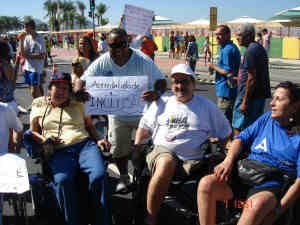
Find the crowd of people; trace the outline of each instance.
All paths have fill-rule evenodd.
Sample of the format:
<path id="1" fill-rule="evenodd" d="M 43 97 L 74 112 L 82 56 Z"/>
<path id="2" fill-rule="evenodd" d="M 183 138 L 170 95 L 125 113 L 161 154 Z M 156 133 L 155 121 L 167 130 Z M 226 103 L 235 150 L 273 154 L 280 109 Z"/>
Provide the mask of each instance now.
<path id="1" fill-rule="evenodd" d="M 59 207 L 67 225 L 79 225 L 80 221 L 76 176 L 79 170 L 88 175 L 88 190 L 92 197 L 92 205 L 95 212 L 93 224 L 110 224 L 105 212 L 109 206 L 100 200 L 105 188 L 105 169 L 101 149 L 110 151 L 120 173 L 120 178 L 115 191 L 120 192 L 128 188 L 131 182 L 128 172 L 128 160 L 131 153 L 133 157 L 138 156 L 143 140 L 151 138 L 154 148 L 146 157 L 147 167 L 150 171 L 151 177 L 147 190 L 147 199 L 145 224 L 156 225 L 159 210 L 174 175 L 188 176 L 191 170 L 203 161 L 203 144 L 212 138 L 221 143 L 227 154 L 224 160 L 216 166 L 212 174 L 208 174 L 199 181 L 197 195 L 200 225 L 213 225 L 216 221 L 216 201 L 225 201 L 236 198 L 238 189 L 246 192 L 246 199 L 252 202 L 253 207 L 244 208 L 238 224 L 271 224 L 295 202 L 300 194 L 300 86 L 288 81 L 277 85 L 270 104 L 271 111 L 264 113 L 266 100 L 271 97 L 268 54 L 270 43 L 270 36 L 267 31 L 263 31 L 262 44 L 256 41 L 256 33 L 253 24 L 242 25 L 237 35 L 238 44 L 247 48 L 242 58 L 238 48 L 231 40 L 231 29 L 225 25 L 219 25 L 215 33 L 220 50 L 219 58 L 215 64 L 211 63 L 211 54 L 209 36 L 204 45 L 208 68 L 215 72 L 217 104 L 195 93 L 196 81 L 195 67 L 199 56 L 195 36 L 178 32 L 170 34 L 170 57 L 185 56 L 187 63 L 174 66 L 171 71 L 171 92 L 167 92 L 167 80 L 155 63 L 154 55 L 157 48 L 151 35 L 141 36 L 130 36 L 121 28 L 112 29 L 109 33 L 100 37 L 100 41 L 96 43 L 91 34 L 84 35 L 78 41 L 77 53 L 71 63 L 72 74 L 54 71 L 50 78 L 47 95 L 44 94 L 42 80 L 46 56 L 50 57 L 52 64 L 51 48 L 45 39 L 36 33 L 34 21 L 30 20 L 25 23 L 25 33 L 18 36 L 20 45 L 16 49 L 17 55 L 16 66 L 23 65 L 25 82 L 29 87 L 33 100 L 30 111 L 30 129 L 24 135 L 25 148 L 41 149 L 53 179 L 54 189 Z M 148 77 L 147 87 L 139 97 L 148 104 L 148 108 L 142 116 L 130 116 L 108 115 L 108 140 L 101 136 L 93 124 L 92 117 L 84 111 L 84 102 L 88 100 L 85 83 L 88 78 L 100 76 L 115 77 L 146 76 Z M 14 97 L 17 71 L 12 65 L 8 41 L 0 41 L 0 130 L 1 138 L 0 153 L 19 151 L 22 137 L 22 125 L 17 117 L 18 107 Z M 259 173 L 263 180 L 253 180 L 253 174 L 248 174 L 248 180 L 241 175 L 243 167 L 254 170 L 263 166 L 267 172 Z M 241 153 L 251 149 L 245 160 L 240 158 Z M 137 131 L 132 147 L 132 131 Z M 289 185 L 282 179 L 283 175 L 287 175 Z"/>

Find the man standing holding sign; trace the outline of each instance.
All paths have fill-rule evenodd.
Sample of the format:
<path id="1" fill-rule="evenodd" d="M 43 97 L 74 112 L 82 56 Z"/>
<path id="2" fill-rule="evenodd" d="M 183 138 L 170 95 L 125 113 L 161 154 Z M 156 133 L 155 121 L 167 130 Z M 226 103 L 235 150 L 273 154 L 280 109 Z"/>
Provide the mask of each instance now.
<path id="1" fill-rule="evenodd" d="M 151 59 L 138 51 L 129 48 L 127 32 L 124 29 L 116 28 L 109 32 L 108 37 L 108 42 L 109 52 L 104 54 L 91 64 L 82 77 L 75 83 L 75 93 L 83 89 L 83 83 L 87 78 L 89 76 L 121 76 L 128 77 L 129 81 L 131 76 L 148 76 L 148 90 L 144 90 L 141 95 L 142 100 L 149 102 L 156 100 L 165 90 L 166 86 L 166 82 L 163 75 Z M 121 116 L 116 113 L 113 115 L 109 115 L 109 140 L 112 145 L 111 149 L 118 168 L 120 172 L 120 181 L 115 189 L 118 192 L 126 189 L 130 181 L 128 174 L 128 156 L 130 152 L 131 136 L 132 131 L 136 129 L 140 120 L 140 116 Z"/>

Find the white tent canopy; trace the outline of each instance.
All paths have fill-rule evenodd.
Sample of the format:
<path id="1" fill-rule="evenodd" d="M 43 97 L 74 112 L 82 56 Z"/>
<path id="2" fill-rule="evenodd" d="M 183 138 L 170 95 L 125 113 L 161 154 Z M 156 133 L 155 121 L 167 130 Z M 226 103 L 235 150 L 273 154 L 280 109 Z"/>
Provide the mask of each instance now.
<path id="1" fill-rule="evenodd" d="M 195 20 L 188 23 L 186 24 L 195 25 L 209 25 L 209 20 L 205 19 L 197 19 L 199 20 Z"/>
<path id="2" fill-rule="evenodd" d="M 262 23 L 266 21 L 255 19 L 257 18 L 253 18 L 246 16 L 242 16 L 242 17 L 229 21 L 225 22 L 231 24 L 236 24 L 251 23 Z"/>
<path id="3" fill-rule="evenodd" d="M 157 15 L 155 15 L 155 21 L 168 21 L 172 19 L 165 17 Z"/>

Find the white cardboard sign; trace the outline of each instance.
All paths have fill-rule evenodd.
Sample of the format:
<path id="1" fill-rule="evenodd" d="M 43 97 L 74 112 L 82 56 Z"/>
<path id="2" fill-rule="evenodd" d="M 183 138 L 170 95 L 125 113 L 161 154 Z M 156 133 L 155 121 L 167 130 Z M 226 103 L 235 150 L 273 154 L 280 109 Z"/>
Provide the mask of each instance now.
<path id="1" fill-rule="evenodd" d="M 0 155 L 0 193 L 16 193 L 20 194 L 30 190 L 27 167 L 26 165 L 26 161 L 21 157 L 15 154 L 7 153 L 5 154 Z"/>
<path id="2" fill-rule="evenodd" d="M 152 25 L 152 20 L 154 15 L 153 11 L 138 7 L 131 5 L 126 4 L 125 7 L 125 13 L 124 11 L 125 19 L 125 30 L 130 34 L 142 35 L 143 36 L 147 34 L 148 34 L 151 29 Z"/>
<path id="3" fill-rule="evenodd" d="M 90 100 L 86 103 L 85 108 L 85 112 L 90 115 L 116 115 L 131 116 L 140 115 L 143 113 L 145 106 L 145 102 L 141 100 L 140 96 L 142 92 L 148 88 L 148 76 L 114 76 L 110 77 L 102 76 L 89 76 L 86 80 L 86 84 L 87 90 L 91 96 Z"/>

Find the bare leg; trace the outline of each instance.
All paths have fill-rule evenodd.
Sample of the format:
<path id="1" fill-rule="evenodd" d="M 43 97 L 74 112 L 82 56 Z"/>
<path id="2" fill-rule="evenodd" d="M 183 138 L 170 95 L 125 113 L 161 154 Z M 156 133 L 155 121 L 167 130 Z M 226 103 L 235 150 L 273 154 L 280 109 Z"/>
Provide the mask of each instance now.
<path id="1" fill-rule="evenodd" d="M 215 175 L 209 175 L 203 178 L 202 178 L 198 186 L 197 201 L 198 204 L 199 222 L 202 225 L 215 225 L 216 221 L 216 201 L 222 201 L 230 199 L 234 196 L 231 189 L 228 184 L 224 182 L 220 182 L 216 179 Z"/>
<path id="2" fill-rule="evenodd" d="M 148 186 L 147 197 L 148 224 L 151 225 L 155 225 L 156 223 L 156 218 L 161 204 L 162 204 L 165 194 L 168 190 L 169 184 L 175 172 L 176 167 L 176 163 L 172 158 L 171 156 L 165 156 L 160 158 L 159 158 L 156 164 L 155 172 L 151 178 L 150 182 Z"/>
<path id="3" fill-rule="evenodd" d="M 263 220 L 276 206 L 277 201 L 276 198 L 273 193 L 267 191 L 263 191 L 256 194 L 255 194 L 248 199 L 247 200 L 247 207 L 244 207 L 241 217 L 238 223 L 238 225 L 260 225 Z"/>

